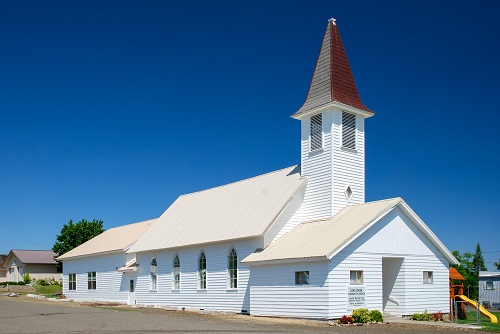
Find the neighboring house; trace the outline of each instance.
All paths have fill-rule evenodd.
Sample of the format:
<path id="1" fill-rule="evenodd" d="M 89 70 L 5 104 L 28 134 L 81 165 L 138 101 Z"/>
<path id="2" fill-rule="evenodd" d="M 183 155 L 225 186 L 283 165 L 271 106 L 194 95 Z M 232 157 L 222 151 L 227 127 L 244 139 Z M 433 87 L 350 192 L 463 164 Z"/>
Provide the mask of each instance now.
<path id="1" fill-rule="evenodd" d="M 4 264 L 6 259 L 7 259 L 7 255 L 5 254 L 0 254 L 0 282 L 4 282 L 7 281 L 6 278 L 7 271 L 6 268 L 3 267 Z"/>
<path id="2" fill-rule="evenodd" d="M 401 197 L 365 203 L 364 120 L 374 115 L 362 102 L 358 94 L 336 23 L 332 18 L 328 23 L 304 106 L 291 116 L 301 122 L 301 164 L 219 187 L 180 196 L 128 250 L 122 250 L 119 258 L 112 254 L 95 255 L 91 249 L 75 248 L 80 257 L 60 256 L 64 263 L 64 295 L 85 299 L 118 300 L 134 304 L 247 313 L 254 315 L 329 319 L 352 313 L 353 309 L 364 307 L 394 315 L 409 315 L 426 310 L 430 312 L 449 312 L 449 265 L 458 263 L 451 253 Z M 125 252 L 131 262 L 125 267 Z"/>
<path id="3" fill-rule="evenodd" d="M 479 278 L 479 294 L 480 298 L 479 299 L 483 302 L 487 302 L 494 307 L 500 308 L 500 272 L 496 272 L 480 271 Z"/>
<path id="4" fill-rule="evenodd" d="M 11 281 L 15 282 L 19 281 L 23 281 L 23 277 L 27 272 L 31 278 L 40 279 L 52 279 L 59 281 L 61 276 L 57 270 L 57 262 L 53 259 L 56 255 L 55 253 L 49 250 L 11 250 L 4 263 L 3 268 L 6 269 L 6 276 L 5 281 Z"/>
<path id="5" fill-rule="evenodd" d="M 96 299 L 129 303 L 129 294 L 132 301 L 135 281 L 130 282 L 128 277 L 137 271 L 135 255 L 126 253 L 130 246 L 150 228 L 156 219 L 145 221 L 109 229 L 90 240 L 57 258 L 59 260 L 64 262 L 64 293 L 67 298 L 78 299 Z M 128 293 L 131 289 L 132 294 Z"/>

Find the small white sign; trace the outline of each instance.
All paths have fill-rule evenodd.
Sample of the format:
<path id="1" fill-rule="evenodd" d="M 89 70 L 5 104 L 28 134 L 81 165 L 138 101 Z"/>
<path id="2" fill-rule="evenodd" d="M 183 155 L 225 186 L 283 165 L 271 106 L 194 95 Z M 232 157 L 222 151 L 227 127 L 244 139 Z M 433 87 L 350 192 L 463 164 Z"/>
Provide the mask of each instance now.
<path id="1" fill-rule="evenodd" d="M 347 289 L 347 303 L 348 309 L 354 309 L 359 308 L 366 307 L 366 290 L 364 286 L 348 286 Z"/>

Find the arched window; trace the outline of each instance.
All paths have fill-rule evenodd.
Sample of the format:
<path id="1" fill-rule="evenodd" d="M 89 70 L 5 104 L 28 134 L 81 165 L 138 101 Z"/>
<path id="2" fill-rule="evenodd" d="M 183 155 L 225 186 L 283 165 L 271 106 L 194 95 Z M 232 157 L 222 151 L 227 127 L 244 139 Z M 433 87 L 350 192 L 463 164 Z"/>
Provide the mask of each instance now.
<path id="1" fill-rule="evenodd" d="M 157 288 L 157 261 L 155 256 L 154 255 L 150 263 L 150 289 L 152 290 L 156 290 Z"/>
<path id="2" fill-rule="evenodd" d="M 237 258 L 237 254 L 234 248 L 230 248 L 232 249 L 228 255 L 228 288 L 232 289 L 236 289 L 237 287 L 237 267 L 238 263 Z"/>
<path id="3" fill-rule="evenodd" d="M 177 289 L 176 290 L 180 289 L 180 260 L 178 255 L 177 253 L 174 257 L 173 266 L 173 289 Z"/>
<path id="4" fill-rule="evenodd" d="M 206 257 L 203 251 L 200 254 L 198 261 L 198 288 L 201 289 L 206 289 L 207 281 L 206 261 Z"/>

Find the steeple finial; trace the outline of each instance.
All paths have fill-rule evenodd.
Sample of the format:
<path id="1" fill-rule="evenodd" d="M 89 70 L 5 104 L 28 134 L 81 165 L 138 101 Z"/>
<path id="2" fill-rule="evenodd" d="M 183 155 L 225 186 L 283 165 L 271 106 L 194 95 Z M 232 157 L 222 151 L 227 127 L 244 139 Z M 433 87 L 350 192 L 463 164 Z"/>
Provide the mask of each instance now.
<path id="1" fill-rule="evenodd" d="M 364 105 L 359 96 L 348 60 L 335 19 L 329 18 L 328 22 L 314 72 L 306 99 L 302 107 L 291 117 L 298 118 L 309 111 L 328 104 L 332 102 L 336 102 L 350 106 L 372 114 L 374 113 Z"/>

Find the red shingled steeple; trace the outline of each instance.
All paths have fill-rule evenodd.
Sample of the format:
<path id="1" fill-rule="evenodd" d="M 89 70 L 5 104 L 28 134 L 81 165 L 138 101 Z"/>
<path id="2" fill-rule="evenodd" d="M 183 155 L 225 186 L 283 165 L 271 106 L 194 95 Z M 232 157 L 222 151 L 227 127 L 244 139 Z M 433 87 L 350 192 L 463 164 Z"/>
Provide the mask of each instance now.
<path id="1" fill-rule="evenodd" d="M 343 46 L 338 28 L 334 19 L 328 21 L 321 48 L 306 99 L 303 105 L 292 117 L 300 118 L 301 115 L 311 110 L 322 106 L 332 102 L 338 102 L 367 112 L 373 114 L 373 112 L 364 105 L 359 96 L 345 50 Z"/>

